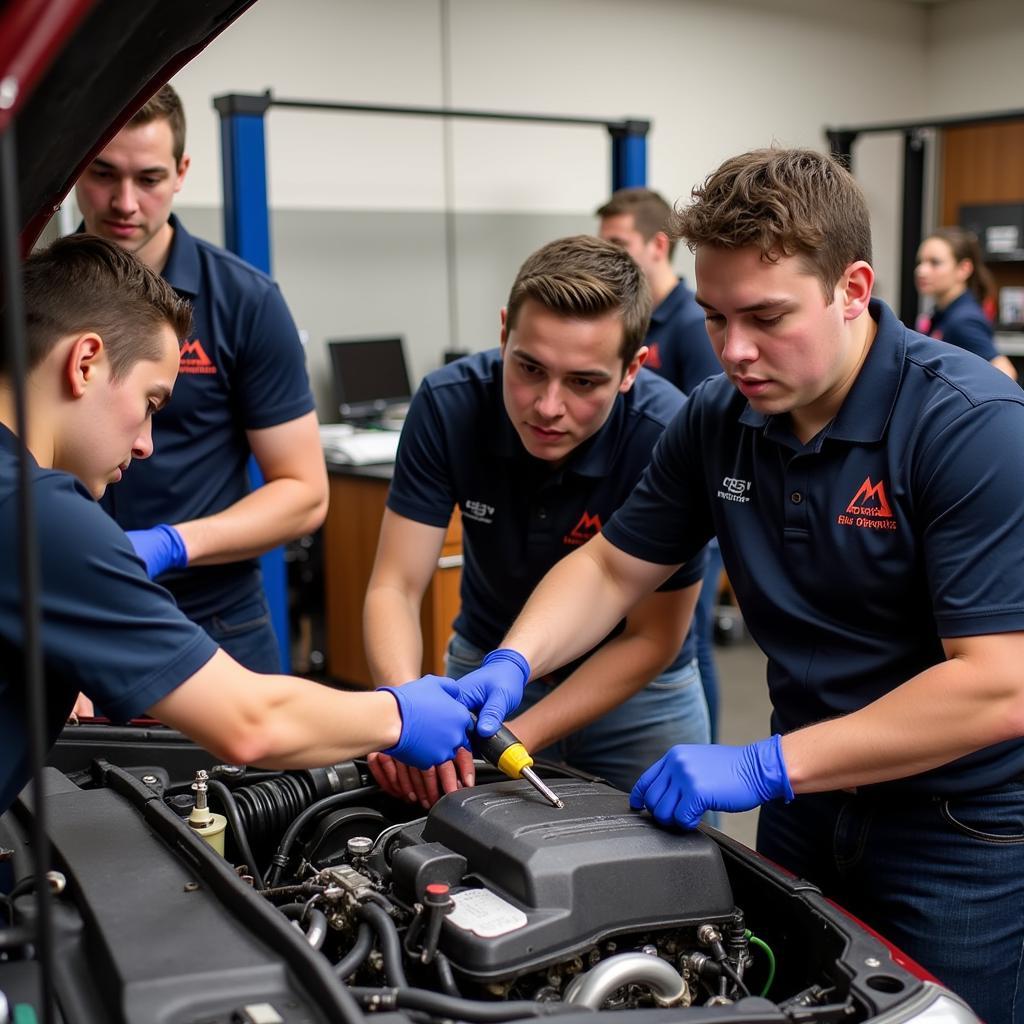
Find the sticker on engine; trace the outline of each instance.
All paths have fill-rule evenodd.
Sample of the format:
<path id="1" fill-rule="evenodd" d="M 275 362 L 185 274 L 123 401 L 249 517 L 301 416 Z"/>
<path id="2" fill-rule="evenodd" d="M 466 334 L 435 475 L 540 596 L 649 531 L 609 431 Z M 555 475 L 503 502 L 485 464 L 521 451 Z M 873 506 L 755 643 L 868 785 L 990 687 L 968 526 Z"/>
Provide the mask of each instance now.
<path id="1" fill-rule="evenodd" d="M 488 889 L 471 889 L 451 894 L 455 908 L 446 919 L 463 930 L 469 931 L 482 938 L 498 937 L 526 926 L 528 922 L 526 914 Z"/>

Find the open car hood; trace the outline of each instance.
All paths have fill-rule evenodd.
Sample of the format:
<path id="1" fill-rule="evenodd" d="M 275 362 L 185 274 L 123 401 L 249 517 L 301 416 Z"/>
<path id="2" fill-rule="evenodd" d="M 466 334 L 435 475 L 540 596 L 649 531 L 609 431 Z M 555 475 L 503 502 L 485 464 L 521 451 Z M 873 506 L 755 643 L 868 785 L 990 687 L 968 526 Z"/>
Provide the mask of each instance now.
<path id="1" fill-rule="evenodd" d="M 256 0 L 188 0 L 187 4 L 153 0 L 8 0 L 0 5 L 0 131 L 14 118 L 19 191 L 18 207 L 22 249 L 26 252 L 89 162 L 152 94 L 252 4 Z"/>

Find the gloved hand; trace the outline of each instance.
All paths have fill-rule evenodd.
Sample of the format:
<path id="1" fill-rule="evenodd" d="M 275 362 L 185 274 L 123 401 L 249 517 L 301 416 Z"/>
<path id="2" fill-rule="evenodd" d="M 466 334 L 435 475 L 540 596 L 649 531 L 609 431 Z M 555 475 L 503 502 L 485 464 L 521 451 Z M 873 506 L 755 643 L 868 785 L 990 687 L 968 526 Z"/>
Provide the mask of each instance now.
<path id="1" fill-rule="evenodd" d="M 467 707 L 478 714 L 476 733 L 483 738 L 490 737 L 500 728 L 504 720 L 518 705 L 522 699 L 524 688 L 530 676 L 530 667 L 524 656 L 510 648 L 499 648 L 487 654 L 479 668 L 461 677 L 458 681 L 462 692 L 460 698 Z"/>
<path id="2" fill-rule="evenodd" d="M 126 534 L 136 553 L 144 561 L 150 580 L 171 569 L 187 567 L 188 561 L 188 554 L 181 535 L 173 526 L 162 524 L 149 529 L 128 531 Z"/>
<path id="3" fill-rule="evenodd" d="M 448 678 L 429 675 L 397 687 L 382 687 L 378 688 L 392 694 L 397 702 L 402 721 L 402 728 L 398 743 L 382 752 L 416 768 L 425 769 L 453 759 L 458 748 L 469 746 L 468 730 L 472 724 L 472 716 L 459 699 L 461 692 L 459 683 Z"/>
<path id="4" fill-rule="evenodd" d="M 743 747 L 716 745 L 676 745 L 645 771 L 631 791 L 630 806 L 637 810 L 646 807 L 661 824 L 675 823 L 687 828 L 695 828 L 706 810 L 747 811 L 780 796 L 788 802 L 794 797 L 781 750 L 781 736 L 776 735 Z"/>

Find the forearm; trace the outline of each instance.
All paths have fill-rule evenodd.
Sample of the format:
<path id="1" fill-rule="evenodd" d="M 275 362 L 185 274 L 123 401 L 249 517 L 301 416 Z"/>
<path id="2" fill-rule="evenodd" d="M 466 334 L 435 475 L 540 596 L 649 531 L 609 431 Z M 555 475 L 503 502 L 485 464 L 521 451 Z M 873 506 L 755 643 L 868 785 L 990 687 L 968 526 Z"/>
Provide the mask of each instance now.
<path id="1" fill-rule="evenodd" d="M 545 697 L 510 723 L 513 730 L 529 750 L 540 750 L 593 722 L 637 693 L 670 664 L 678 650 L 666 652 L 664 645 L 645 635 L 621 634 L 595 652 L 573 673 Z"/>
<path id="2" fill-rule="evenodd" d="M 185 543 L 190 565 L 208 565 L 228 563 L 258 556 L 273 548 L 317 529 L 323 520 L 328 504 L 322 491 L 302 481 L 290 478 L 281 478 L 268 482 L 229 507 L 213 515 L 174 525 Z"/>
<path id="3" fill-rule="evenodd" d="M 600 535 L 556 564 L 540 582 L 506 636 L 502 646 L 510 647 L 522 653 L 529 663 L 534 676 L 542 675 L 569 662 L 590 650 L 605 637 L 644 593 L 661 583 L 661 578 L 652 580 L 649 587 L 614 576 L 605 555 L 611 546 Z"/>
<path id="4" fill-rule="evenodd" d="M 798 793 L 846 788 L 902 778 L 932 769 L 979 749 L 1024 735 L 1024 696 L 1012 673 L 973 664 L 958 657 L 930 668 L 859 711 L 796 731 L 783 737 L 783 753 L 793 790 Z"/>
<path id="5" fill-rule="evenodd" d="M 364 607 L 364 643 L 366 656 L 373 682 L 378 685 L 398 685 L 420 676 L 422 661 L 422 637 L 420 621 L 420 605 L 422 598 L 417 598 L 397 587 L 371 584 L 367 591 Z"/>

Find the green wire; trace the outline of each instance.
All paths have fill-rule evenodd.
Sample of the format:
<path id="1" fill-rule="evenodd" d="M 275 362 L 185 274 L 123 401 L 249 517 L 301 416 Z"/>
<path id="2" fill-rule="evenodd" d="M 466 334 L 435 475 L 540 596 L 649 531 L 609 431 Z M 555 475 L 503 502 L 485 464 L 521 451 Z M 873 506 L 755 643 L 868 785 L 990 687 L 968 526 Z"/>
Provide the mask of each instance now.
<path id="1" fill-rule="evenodd" d="M 776 963 L 775 956 L 771 948 L 762 940 L 751 933 L 749 929 L 744 933 L 746 939 L 753 945 L 763 950 L 768 960 L 769 967 L 767 979 L 760 993 L 760 996 L 765 996 L 769 990 L 774 980 L 776 969 Z"/>

